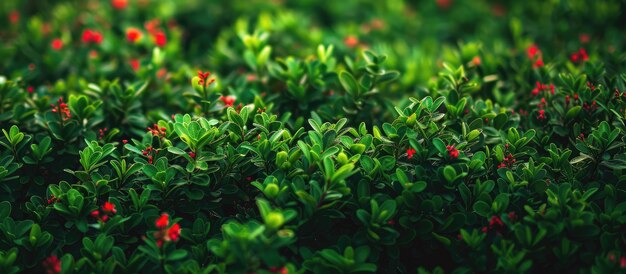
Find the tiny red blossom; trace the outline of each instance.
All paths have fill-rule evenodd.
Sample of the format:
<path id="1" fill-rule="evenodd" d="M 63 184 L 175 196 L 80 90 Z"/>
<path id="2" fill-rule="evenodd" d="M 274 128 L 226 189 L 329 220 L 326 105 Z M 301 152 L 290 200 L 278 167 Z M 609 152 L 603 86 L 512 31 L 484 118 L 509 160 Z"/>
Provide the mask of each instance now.
<path id="1" fill-rule="evenodd" d="M 57 100 L 57 105 L 51 104 L 52 108 L 52 112 L 56 113 L 60 113 L 59 114 L 64 121 L 69 119 L 70 117 L 71 119 L 71 114 L 67 104 L 65 103 L 64 102 L 62 97 Z"/>
<path id="2" fill-rule="evenodd" d="M 459 151 L 452 145 L 447 145 L 446 148 L 448 152 L 449 157 L 453 159 L 457 159 L 459 155 Z"/>
<path id="3" fill-rule="evenodd" d="M 126 8 L 128 4 L 128 0 L 111 0 L 111 3 L 114 8 L 119 10 L 124 9 Z"/>
<path id="4" fill-rule="evenodd" d="M 534 44 L 527 48 L 527 54 L 529 59 L 534 60 L 536 55 L 541 54 L 541 52 L 538 47 Z"/>
<path id="5" fill-rule="evenodd" d="M 155 226 L 160 229 L 162 229 L 166 228 L 169 224 L 169 216 L 167 213 L 163 213 L 155 222 Z"/>
<path id="6" fill-rule="evenodd" d="M 416 150 L 412 148 L 408 148 L 410 149 L 407 149 L 406 154 L 407 152 L 407 158 L 410 159 L 411 159 L 416 152 Z"/>
<path id="7" fill-rule="evenodd" d="M 15 11 L 10 12 L 9 16 L 9 20 L 11 24 L 17 24 L 19 21 L 20 17 L 20 13 L 18 11 L 14 10 Z"/>
<path id="8" fill-rule="evenodd" d="M 101 33 L 90 29 L 87 29 L 83 31 L 82 36 L 82 42 L 85 44 L 101 44 L 103 39 L 103 37 Z"/>
<path id="9" fill-rule="evenodd" d="M 167 42 L 167 38 L 164 32 L 160 31 L 159 31 L 153 34 L 153 36 L 154 40 L 156 45 L 160 47 L 164 47 L 165 46 Z"/>
<path id="10" fill-rule="evenodd" d="M 540 111 L 539 109 L 539 114 L 537 118 L 539 120 L 545 120 L 546 118 L 545 114 L 545 110 L 541 109 Z"/>
<path id="11" fill-rule="evenodd" d="M 114 214 L 117 212 L 114 204 L 109 202 L 105 202 L 103 206 L 102 207 L 103 212 Z"/>
<path id="12" fill-rule="evenodd" d="M 344 38 L 344 44 L 348 47 L 352 48 L 357 46 L 359 43 L 358 37 L 352 36 L 351 35 Z"/>
<path id="13" fill-rule="evenodd" d="M 128 41 L 128 42 L 133 43 L 137 41 L 142 37 L 142 33 L 139 29 L 130 27 L 132 28 L 130 28 L 126 29 L 126 37 Z"/>
<path id="14" fill-rule="evenodd" d="M 449 9 L 452 5 L 453 0 L 436 0 L 436 3 L 439 8 L 444 9 Z"/>
<path id="15" fill-rule="evenodd" d="M 479 56 L 475 56 L 472 60 L 473 65 L 476 66 L 480 66 L 481 64 L 481 58 Z"/>
<path id="16" fill-rule="evenodd" d="M 138 71 L 140 67 L 140 63 L 139 60 L 135 59 L 131 59 L 129 62 L 131 67 L 134 71 Z"/>
<path id="17" fill-rule="evenodd" d="M 51 45 L 52 49 L 54 49 L 56 51 L 60 51 L 63 47 L 64 45 L 62 40 L 58 38 L 57 38 L 53 40 L 52 39 Z"/>
<path id="18" fill-rule="evenodd" d="M 57 256 L 53 255 L 48 257 L 42 262 L 42 264 L 46 274 L 56 274 L 61 272 L 61 263 Z"/>
<path id="19" fill-rule="evenodd" d="M 179 224 L 175 224 L 169 228 L 168 231 L 168 236 L 171 241 L 178 241 L 178 240 L 180 236 L 180 226 Z"/>
<path id="20" fill-rule="evenodd" d="M 224 104 L 224 105 L 228 107 L 232 107 L 233 106 L 236 99 L 232 96 L 222 96 L 218 99 L 221 100 Z"/>

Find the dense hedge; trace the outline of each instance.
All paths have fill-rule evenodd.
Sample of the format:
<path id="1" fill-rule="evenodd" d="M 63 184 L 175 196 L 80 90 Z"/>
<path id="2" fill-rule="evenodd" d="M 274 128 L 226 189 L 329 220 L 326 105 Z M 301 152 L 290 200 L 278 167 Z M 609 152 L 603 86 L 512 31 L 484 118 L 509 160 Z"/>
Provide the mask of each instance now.
<path id="1" fill-rule="evenodd" d="M 206 3 L 199 1 L 38 1 L 2 1 L 0 11 L 5 21 L 0 26 L 0 150 L 0 273 L 361 273 L 370 272 L 393 273 L 613 273 L 626 270 L 626 123 L 626 64 L 623 1 L 435 1 L 416 4 L 402 1 L 263 1 L 235 0 Z"/>

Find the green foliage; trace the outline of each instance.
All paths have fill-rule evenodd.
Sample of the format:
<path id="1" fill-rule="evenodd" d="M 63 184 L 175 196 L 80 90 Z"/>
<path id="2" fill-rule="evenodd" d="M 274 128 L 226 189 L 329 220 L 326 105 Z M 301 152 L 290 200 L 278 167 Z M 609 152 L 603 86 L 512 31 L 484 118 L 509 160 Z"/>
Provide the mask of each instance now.
<path id="1" fill-rule="evenodd" d="M 626 111 L 626 85 L 623 18 L 624 3 L 617 1 L 441 1 L 414 3 L 410 1 L 219 1 L 99 1 L 43 1 L 34 6 L 25 1 L 0 2 L 2 16 L 0 59 L 0 273 L 578 273 L 617 273 L 626 269 Z"/>

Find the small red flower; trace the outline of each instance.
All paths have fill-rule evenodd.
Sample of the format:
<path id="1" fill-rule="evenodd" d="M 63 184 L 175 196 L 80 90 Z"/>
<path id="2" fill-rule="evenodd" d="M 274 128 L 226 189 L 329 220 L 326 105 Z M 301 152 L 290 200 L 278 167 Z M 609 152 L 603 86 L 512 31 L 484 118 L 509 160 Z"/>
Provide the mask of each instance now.
<path id="1" fill-rule="evenodd" d="M 169 224 L 169 216 L 167 213 L 163 213 L 155 222 L 155 224 L 157 228 L 162 229 L 166 228 Z"/>
<path id="2" fill-rule="evenodd" d="M 102 207 L 103 212 L 108 213 L 115 214 L 117 212 L 114 204 L 107 201 Z"/>
<path id="3" fill-rule="evenodd" d="M 233 106 L 236 99 L 232 96 L 222 96 L 218 99 L 221 100 L 223 102 L 226 107 L 231 107 Z"/>
<path id="4" fill-rule="evenodd" d="M 576 52 L 572 53 L 570 56 L 570 60 L 574 63 L 588 61 L 589 58 L 587 53 L 585 49 L 583 47 Z"/>
<path id="5" fill-rule="evenodd" d="M 90 215 L 95 218 L 98 218 L 100 214 L 101 213 L 97 210 L 95 210 L 91 212 Z"/>
<path id="6" fill-rule="evenodd" d="M 87 29 L 83 31 L 82 36 L 82 42 L 85 44 L 101 44 L 103 39 L 103 37 L 101 33 L 90 29 Z"/>
<path id="7" fill-rule="evenodd" d="M 357 37 L 351 35 L 344 38 L 344 44 L 348 47 L 352 48 L 357 46 L 359 43 L 359 41 Z"/>
<path id="8" fill-rule="evenodd" d="M 504 157 L 503 161 L 496 167 L 498 168 L 511 168 L 516 161 L 516 160 L 512 154 L 510 152 L 508 155 Z"/>
<path id="9" fill-rule="evenodd" d="M 513 221 L 517 220 L 517 216 L 515 212 L 513 211 L 509 213 L 508 214 L 509 219 Z"/>
<path id="10" fill-rule="evenodd" d="M 128 140 L 124 139 L 122 141 L 123 144 L 127 144 L 128 142 Z"/>
<path id="11" fill-rule="evenodd" d="M 539 120 L 545 120 L 546 118 L 545 114 L 545 110 L 541 109 L 540 111 L 539 109 L 539 114 L 537 118 Z"/>
<path id="12" fill-rule="evenodd" d="M 46 274 L 56 274 L 61 272 L 61 263 L 57 256 L 56 255 L 52 255 L 48 257 L 42 262 L 42 264 Z"/>
<path id="13" fill-rule="evenodd" d="M 196 157 L 196 153 L 192 152 L 189 152 L 188 155 L 193 159 L 197 158 Z"/>
<path id="14" fill-rule="evenodd" d="M 55 38 L 51 43 L 51 47 L 56 51 L 60 51 L 63 47 L 64 45 L 62 40 L 58 38 Z"/>
<path id="15" fill-rule="evenodd" d="M 63 98 L 62 97 L 57 100 L 57 105 L 51 104 L 52 108 L 52 112 L 56 113 L 60 113 L 59 114 L 64 121 L 69 119 L 71 116 L 70 111 L 67 104 L 63 102 Z"/>
<path id="16" fill-rule="evenodd" d="M 408 148 L 410 149 L 407 149 L 406 154 L 407 152 L 407 158 L 410 159 L 411 159 L 416 152 L 416 150 L 412 148 Z"/>
<path id="17" fill-rule="evenodd" d="M 436 3 L 439 8 L 444 9 L 449 9 L 452 5 L 453 0 L 436 0 Z"/>
<path id="18" fill-rule="evenodd" d="M 614 262 L 615 262 L 616 258 L 615 254 L 611 252 L 608 254 L 608 257 L 609 261 Z"/>
<path id="19" fill-rule="evenodd" d="M 157 124 L 153 124 L 153 126 L 152 128 L 148 127 L 147 130 L 149 132 L 154 136 L 162 138 L 166 137 L 166 134 L 167 128 L 163 127 L 159 127 Z"/>
<path id="20" fill-rule="evenodd" d="M 536 58 L 534 57 L 541 54 L 541 53 L 540 49 L 534 44 L 527 48 L 527 54 L 529 59 L 533 60 Z"/>
<path id="21" fill-rule="evenodd" d="M 156 45 L 160 47 L 164 47 L 165 46 L 167 42 L 167 38 L 164 32 L 160 31 L 159 31 L 155 33 L 154 33 L 153 37 Z"/>
<path id="22" fill-rule="evenodd" d="M 626 268 L 626 256 L 621 256 L 620 259 L 620 266 L 622 269 Z"/>
<path id="23" fill-rule="evenodd" d="M 127 8 L 128 0 L 111 0 L 111 3 L 114 8 L 119 10 Z"/>
<path id="24" fill-rule="evenodd" d="M 140 67 L 140 63 L 139 60 L 135 59 L 131 59 L 129 62 L 131 67 L 134 71 L 138 71 Z"/>
<path id="25" fill-rule="evenodd" d="M 538 59 L 537 59 L 533 65 L 533 68 L 538 68 L 544 66 L 544 63 L 542 59 L 540 58 Z"/>
<path id="26" fill-rule="evenodd" d="M 473 65 L 476 66 L 480 66 L 481 62 L 481 58 L 479 56 L 475 56 L 472 60 Z"/>
<path id="27" fill-rule="evenodd" d="M 453 159 L 457 159 L 459 155 L 459 151 L 452 145 L 447 145 L 446 148 L 448 152 L 449 157 Z"/>
<path id="28" fill-rule="evenodd" d="M 27 89 L 28 94 L 29 93 L 33 93 L 34 91 L 34 87 L 32 86 L 28 86 Z"/>
<path id="29" fill-rule="evenodd" d="M 9 15 L 9 20 L 11 24 L 17 24 L 19 21 L 20 17 L 20 13 L 18 11 L 14 10 L 15 11 L 11 11 Z"/>
<path id="30" fill-rule="evenodd" d="M 142 33 L 139 29 L 130 27 L 132 28 L 130 28 L 126 29 L 126 37 L 129 43 L 134 43 L 142 37 Z"/>
<path id="31" fill-rule="evenodd" d="M 588 43 L 590 40 L 590 36 L 588 34 L 584 34 L 584 33 L 579 35 L 579 39 L 581 43 Z"/>
<path id="32" fill-rule="evenodd" d="M 169 228 L 167 232 L 168 232 L 168 236 L 171 241 L 178 241 L 178 240 L 180 236 L 180 226 L 179 224 L 175 224 Z"/>

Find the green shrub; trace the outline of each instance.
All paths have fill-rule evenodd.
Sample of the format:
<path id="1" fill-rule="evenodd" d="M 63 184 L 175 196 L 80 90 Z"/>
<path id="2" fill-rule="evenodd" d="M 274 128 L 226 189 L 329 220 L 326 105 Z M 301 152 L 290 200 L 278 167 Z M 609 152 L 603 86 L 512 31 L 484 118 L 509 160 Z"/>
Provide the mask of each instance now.
<path id="1" fill-rule="evenodd" d="M 623 17 L 624 3 L 617 1 L 438 1 L 418 4 L 401 1 L 226 1 L 219 3 L 114 0 L 108 1 L 9 1 L 0 4 L 0 11 L 8 21 L 0 29 L 0 102 L 0 272 L 93 273 L 397 273 L 414 272 L 423 273 L 613 273 L 626 271 L 626 138 L 626 86 Z"/>

